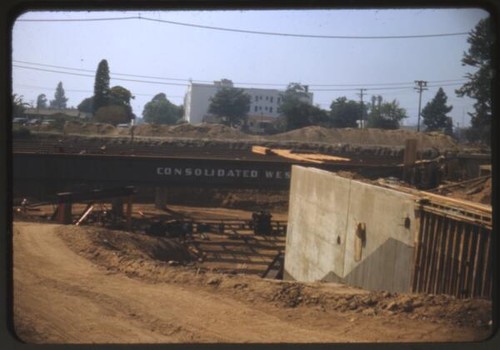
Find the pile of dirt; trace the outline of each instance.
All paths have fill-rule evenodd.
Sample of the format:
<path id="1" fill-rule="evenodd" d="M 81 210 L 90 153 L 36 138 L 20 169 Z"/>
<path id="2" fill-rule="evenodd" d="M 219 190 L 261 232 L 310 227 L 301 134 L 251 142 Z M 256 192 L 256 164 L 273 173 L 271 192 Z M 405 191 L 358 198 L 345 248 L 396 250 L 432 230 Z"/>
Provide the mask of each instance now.
<path id="1" fill-rule="evenodd" d="M 206 124 L 194 125 L 186 123 L 185 124 L 173 125 L 174 126 L 164 125 L 142 124 L 134 127 L 134 135 L 139 136 L 145 136 L 175 138 L 175 137 L 182 138 L 207 139 L 247 139 L 252 138 L 251 135 L 247 135 L 236 129 L 218 124 Z M 124 129 L 119 131 L 119 135 L 130 134 L 129 129 Z"/>
<path id="2" fill-rule="evenodd" d="M 348 128 L 339 129 L 333 128 L 327 128 L 316 126 L 311 126 L 271 136 L 275 140 L 300 141 L 305 142 L 319 142 L 358 145 L 389 146 L 393 147 L 395 146 L 404 147 L 406 140 L 412 138 L 418 140 L 419 148 L 455 149 L 458 147 L 451 137 L 437 133 L 418 133 L 413 131 L 400 129 L 396 130 L 373 129 L 371 128 L 364 129 Z"/>
<path id="3" fill-rule="evenodd" d="M 141 124 L 133 127 L 135 137 L 146 137 L 174 139 L 176 138 L 214 140 L 253 141 L 277 143 L 292 142 L 305 144 L 316 143 L 327 145 L 351 145 L 355 146 L 403 148 L 406 140 L 410 138 L 417 139 L 420 149 L 457 150 L 457 145 L 451 137 L 438 133 L 427 133 L 404 130 L 365 129 L 347 128 L 340 129 L 311 126 L 274 135 L 252 135 L 244 133 L 237 129 L 218 124 L 201 124 L 195 125 L 187 123 L 176 125 L 165 125 Z M 132 129 L 116 127 L 109 124 L 74 121 L 66 121 L 63 130 L 63 134 L 130 137 Z M 44 128 L 36 131 L 53 132 L 59 131 L 50 126 Z"/>
<path id="4" fill-rule="evenodd" d="M 145 261 L 157 262 L 162 265 L 171 261 L 181 264 L 186 264 L 195 258 L 177 239 L 172 239 L 161 237 L 153 237 L 151 236 L 101 228 L 89 227 L 82 228 L 74 226 L 59 227 L 58 234 L 62 236 L 71 249 L 102 266 L 113 267 L 121 266 L 125 268 L 123 272 L 136 272 L 134 267 L 127 269 L 128 265 L 140 264 Z"/>
<path id="5" fill-rule="evenodd" d="M 110 124 L 100 123 L 88 123 L 77 121 L 68 121 L 64 124 L 63 133 L 66 134 L 93 135 L 104 135 L 109 136 L 117 134 L 117 130 L 114 126 Z"/>
<path id="6" fill-rule="evenodd" d="M 72 250 L 104 268 L 109 273 L 123 273 L 132 278 L 136 278 L 152 283 L 174 283 L 194 286 L 252 304 L 269 303 L 279 308 L 312 308 L 320 312 L 332 310 L 349 315 L 379 316 L 419 319 L 437 323 L 451 323 L 461 326 L 483 328 L 491 326 L 491 300 L 475 299 L 460 300 L 452 296 L 438 295 L 410 294 L 368 291 L 334 283 L 303 283 L 262 279 L 256 276 L 214 272 L 193 261 L 189 251 L 178 241 L 135 234 L 89 227 L 59 227 L 58 233 Z"/>

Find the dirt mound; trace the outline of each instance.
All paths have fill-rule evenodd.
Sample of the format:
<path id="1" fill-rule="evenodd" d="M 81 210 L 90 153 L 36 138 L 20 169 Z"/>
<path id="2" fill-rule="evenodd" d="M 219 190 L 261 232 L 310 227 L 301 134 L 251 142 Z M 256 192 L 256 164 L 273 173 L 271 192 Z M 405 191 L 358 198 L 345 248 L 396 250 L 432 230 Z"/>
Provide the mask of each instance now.
<path id="1" fill-rule="evenodd" d="M 184 123 L 186 124 L 174 125 L 173 126 L 165 125 L 142 124 L 135 127 L 134 134 L 137 136 L 171 137 L 188 138 L 203 139 L 207 138 L 212 139 L 235 139 L 250 138 L 250 136 L 243 133 L 236 129 L 218 124 L 205 124 L 195 125 Z"/>
<path id="2" fill-rule="evenodd" d="M 190 254 L 179 241 L 89 227 L 58 227 L 58 233 L 72 250 L 104 268 L 110 273 L 124 273 L 128 276 L 155 283 L 167 282 L 195 286 L 252 304 L 269 303 L 279 308 L 312 308 L 318 311 L 334 311 L 346 314 L 369 316 L 395 317 L 425 320 L 436 323 L 451 323 L 456 325 L 477 328 L 487 328 L 491 323 L 491 301 L 482 299 L 459 300 L 452 296 L 441 295 L 407 294 L 367 291 L 335 283 L 305 283 L 270 280 L 251 275 L 223 274 L 209 271 L 198 264 L 191 262 Z M 171 267 L 178 263 L 185 266 Z"/>
<path id="3" fill-rule="evenodd" d="M 403 148 L 407 139 L 411 138 L 418 139 L 420 149 L 457 150 L 458 146 L 451 137 L 437 133 L 419 133 L 408 130 L 363 129 L 349 128 L 337 129 L 312 126 L 273 135 L 252 135 L 244 133 L 237 129 L 218 124 L 201 124 L 195 125 L 187 123 L 176 125 L 166 125 L 142 124 L 134 126 L 134 136 L 142 138 L 153 138 L 207 140 L 221 141 L 273 143 L 276 148 L 277 144 L 290 143 L 298 143 L 305 146 L 312 144 L 328 145 L 337 147 L 346 145 L 374 147 Z M 112 136 L 130 137 L 132 129 L 116 127 L 110 124 L 94 123 L 88 123 L 77 121 L 68 121 L 64 124 L 63 133 L 77 135 Z M 46 129 L 39 129 L 35 131 L 50 132 L 61 132 L 61 130 L 51 126 Z"/>
<path id="4" fill-rule="evenodd" d="M 58 234 L 62 236 L 70 248 L 89 259 L 101 265 L 109 267 L 116 267 L 121 264 L 127 262 L 131 263 L 142 262 L 149 260 L 159 262 L 165 262 L 174 261 L 178 263 L 186 263 L 192 260 L 192 256 L 190 254 L 178 240 L 159 237 L 155 237 L 121 231 L 109 230 L 103 228 L 87 227 L 83 228 L 72 226 L 59 227 Z M 124 269 L 123 272 L 135 272 L 134 269 Z"/>
<path id="5" fill-rule="evenodd" d="M 110 124 L 98 123 L 88 123 L 77 121 L 67 121 L 64 125 L 63 132 L 66 134 L 71 134 L 94 135 L 113 135 L 117 134 L 117 130 L 114 126 Z"/>
<path id="6" fill-rule="evenodd" d="M 275 140 L 310 142 L 318 142 L 360 145 L 393 146 L 404 147 L 406 139 L 413 138 L 417 139 L 421 148 L 456 149 L 458 145 L 448 136 L 437 133 L 418 133 L 413 131 L 400 129 L 396 130 L 370 129 L 372 128 L 363 129 L 347 128 L 340 129 L 330 128 L 332 129 L 316 126 L 312 126 L 275 135 L 271 138 Z"/>

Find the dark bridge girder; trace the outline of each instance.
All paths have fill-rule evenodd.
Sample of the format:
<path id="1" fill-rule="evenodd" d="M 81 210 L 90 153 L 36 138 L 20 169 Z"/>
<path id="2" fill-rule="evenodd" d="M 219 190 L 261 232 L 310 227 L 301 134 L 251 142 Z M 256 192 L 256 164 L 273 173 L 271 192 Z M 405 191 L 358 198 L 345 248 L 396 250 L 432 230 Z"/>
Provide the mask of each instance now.
<path id="1" fill-rule="evenodd" d="M 175 185 L 252 188 L 289 188 L 292 164 L 298 164 L 331 170 L 340 170 L 355 171 L 368 177 L 391 176 L 400 176 L 401 168 L 395 165 L 366 165 L 345 163 L 329 164 L 314 164 L 298 162 L 255 161 L 231 159 L 179 158 L 95 155 L 14 153 L 12 160 L 13 168 L 13 181 L 66 182 L 93 182 L 117 186 L 126 185 L 170 186 Z"/>

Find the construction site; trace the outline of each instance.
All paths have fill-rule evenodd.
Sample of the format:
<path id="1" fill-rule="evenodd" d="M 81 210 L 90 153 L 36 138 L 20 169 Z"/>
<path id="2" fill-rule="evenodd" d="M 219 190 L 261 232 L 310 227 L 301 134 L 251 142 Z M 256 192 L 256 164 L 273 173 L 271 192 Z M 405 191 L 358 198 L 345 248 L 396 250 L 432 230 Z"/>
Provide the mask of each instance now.
<path id="1" fill-rule="evenodd" d="M 41 130 L 13 138 L 12 175 L 13 213 L 12 238 L 13 256 L 13 318 L 16 337 L 27 343 L 276 343 L 465 342 L 486 340 L 494 331 L 492 303 L 494 266 L 491 155 L 483 150 L 463 147 L 447 136 L 398 130 L 306 128 L 272 136 L 246 135 L 218 125 L 159 127 L 142 126 L 133 134 L 105 125 L 78 125 L 67 123 L 64 130 Z"/>

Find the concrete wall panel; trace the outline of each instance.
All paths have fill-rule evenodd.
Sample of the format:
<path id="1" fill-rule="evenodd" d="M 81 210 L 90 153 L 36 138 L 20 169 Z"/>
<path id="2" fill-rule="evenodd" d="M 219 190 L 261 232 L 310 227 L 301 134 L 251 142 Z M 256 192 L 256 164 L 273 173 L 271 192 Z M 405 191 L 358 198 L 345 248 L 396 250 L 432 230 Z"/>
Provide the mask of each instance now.
<path id="1" fill-rule="evenodd" d="M 285 265 L 286 275 L 299 281 L 332 280 L 340 280 L 358 286 L 370 289 L 396 291 L 409 291 L 413 259 L 413 248 L 416 225 L 414 200 L 411 195 L 354 180 L 341 177 L 333 173 L 317 169 L 293 166 L 292 171 Z M 355 233 L 360 223 L 366 225 L 365 239 L 361 240 Z"/>
<path id="2" fill-rule="evenodd" d="M 317 169 L 296 167 L 291 178 L 291 189 L 290 196 L 289 217 L 294 219 L 289 220 L 287 232 L 294 232 L 287 235 L 287 246 L 295 248 L 287 251 L 285 261 L 289 261 L 287 272 L 296 279 L 315 280 L 320 279 L 330 271 L 342 277 L 344 267 L 345 231 L 348 207 L 343 203 L 347 203 L 349 196 L 349 179 L 339 178 L 337 186 L 331 187 L 330 173 L 321 171 Z M 300 261 L 300 264 L 292 264 L 291 261 Z"/>

